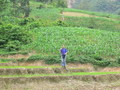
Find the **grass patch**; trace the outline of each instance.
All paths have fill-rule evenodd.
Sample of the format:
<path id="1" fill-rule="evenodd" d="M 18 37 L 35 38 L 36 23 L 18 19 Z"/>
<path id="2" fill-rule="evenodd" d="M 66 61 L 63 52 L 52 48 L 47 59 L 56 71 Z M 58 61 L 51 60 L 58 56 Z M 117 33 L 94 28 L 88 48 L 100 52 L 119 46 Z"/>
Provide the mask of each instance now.
<path id="1" fill-rule="evenodd" d="M 0 66 L 0 69 L 4 69 L 2 68 L 9 69 L 22 68 L 28 68 L 26 69 L 37 68 L 60 68 L 60 66 Z"/>
<path id="2" fill-rule="evenodd" d="M 15 59 L 0 59 L 0 62 L 5 63 L 12 61 L 15 61 Z"/>
<path id="3" fill-rule="evenodd" d="M 27 52 L 22 52 L 24 51 L 20 52 L 16 51 L 17 52 L 9 52 L 1 50 L 0 53 L 1 56 L 13 55 L 20 54 L 25 55 L 29 53 Z"/>
<path id="4" fill-rule="evenodd" d="M 39 9 L 33 8 L 32 12 L 31 13 L 30 17 L 38 19 L 38 18 L 44 20 L 49 20 L 53 21 L 58 19 L 59 17 L 60 19 L 60 10 L 57 8 L 45 8 Z"/>
<path id="5" fill-rule="evenodd" d="M 70 27 L 85 27 L 93 29 L 103 30 L 115 32 L 120 32 L 120 22 L 118 21 L 113 20 L 100 17 L 79 17 L 65 16 L 65 21 L 68 25 Z"/>
<path id="6" fill-rule="evenodd" d="M 76 12 L 83 13 L 91 15 L 101 16 L 102 17 L 111 18 L 120 19 L 120 16 L 118 15 L 106 13 L 96 12 L 94 12 L 82 10 L 69 8 L 65 8 L 64 11 L 67 12 Z"/>
<path id="7" fill-rule="evenodd" d="M 0 75 L 0 77 L 4 78 L 7 77 L 32 77 L 45 76 L 74 76 L 79 75 L 77 76 L 82 75 L 105 75 L 116 74 L 120 74 L 120 72 L 80 72 L 78 73 L 74 73 L 60 74 L 38 74 L 34 75 L 36 74 L 32 75 L 28 74 L 29 75 Z"/>
<path id="8" fill-rule="evenodd" d="M 9 63 L 6 61 L 4 62 L 0 62 L 1 63 Z"/>

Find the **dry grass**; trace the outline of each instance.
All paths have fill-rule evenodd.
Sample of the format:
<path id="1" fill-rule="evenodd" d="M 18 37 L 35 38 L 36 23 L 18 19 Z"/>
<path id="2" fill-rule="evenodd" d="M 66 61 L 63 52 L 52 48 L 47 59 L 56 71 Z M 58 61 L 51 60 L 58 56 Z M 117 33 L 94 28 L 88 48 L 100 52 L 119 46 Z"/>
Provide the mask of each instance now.
<path id="1" fill-rule="evenodd" d="M 60 66 L 60 64 L 55 64 L 49 65 L 44 63 L 44 61 L 37 61 L 33 62 L 27 62 L 19 63 L 20 66 Z M 90 64 L 83 64 L 77 63 L 71 64 L 73 63 L 68 63 L 67 66 L 67 68 L 90 68 L 88 69 L 92 70 L 95 68 Z"/>
<path id="2" fill-rule="evenodd" d="M 117 83 L 112 83 L 106 82 L 108 83 L 104 82 L 93 82 L 95 81 L 89 82 L 85 82 L 77 80 L 76 80 L 71 79 L 62 81 L 55 83 L 57 82 L 53 82 L 47 81 L 48 82 L 44 81 L 33 82 L 21 83 L 16 83 L 12 84 L 14 83 L 9 83 L 9 84 L 4 82 L 1 86 L 0 84 L 0 88 L 3 90 L 120 90 L 120 86 L 116 87 L 111 86 L 114 84 L 115 84 Z"/>
<path id="3" fill-rule="evenodd" d="M 47 74 L 54 73 L 54 70 L 51 68 L 33 68 L 29 69 L 25 68 L 17 68 L 13 69 L 0 69 L 0 75 L 18 75 L 31 74 Z"/>
<path id="4" fill-rule="evenodd" d="M 79 75 L 81 76 L 77 75 L 72 76 L 70 75 L 65 76 L 61 75 L 53 75 L 43 76 L 45 75 L 41 76 L 43 75 L 39 76 L 34 76 L 30 77 L 32 76 L 26 77 L 21 77 L 23 76 L 19 77 L 1 77 L 0 80 L 1 82 L 10 83 L 23 83 L 34 82 L 45 81 L 56 82 L 56 83 L 67 80 L 71 79 L 76 80 L 88 82 L 93 82 L 91 81 L 98 82 L 110 82 L 108 83 L 112 82 L 111 83 L 113 82 L 120 81 L 120 75 L 116 74 L 112 74 L 114 75 Z"/>
<path id="5" fill-rule="evenodd" d="M 60 67 L 56 67 L 54 68 L 50 67 L 42 68 L 26 68 L 22 67 L 24 68 L 0 68 L 0 75 L 18 75 L 33 74 L 49 74 L 62 73 L 66 73 L 81 72 L 90 72 L 92 71 L 88 68 L 68 68 L 67 72 L 65 69 L 64 69 Z"/>
<path id="6" fill-rule="evenodd" d="M 0 55 L 0 59 L 16 59 L 25 58 L 26 59 L 30 57 L 32 55 L 37 53 L 34 51 L 32 52 L 24 55 L 22 54 L 9 55 Z"/>
<path id="7" fill-rule="evenodd" d="M 24 58 L 28 58 L 30 55 L 29 54 L 27 55 L 15 54 L 17 55 L 12 55 L 4 56 L 0 56 L 1 59 L 15 59 Z"/>
<path id="8" fill-rule="evenodd" d="M 40 61 L 38 60 L 39 61 L 29 62 L 21 62 L 20 61 L 19 66 L 52 66 L 50 65 L 45 64 L 45 62 L 41 60 Z M 54 66 L 56 66 L 55 64 Z"/>
<path id="9" fill-rule="evenodd" d="M 112 72 L 110 71 L 120 72 L 120 67 L 115 67 L 111 68 L 107 67 L 103 69 L 100 71 L 105 72 Z"/>
<path id="10" fill-rule="evenodd" d="M 25 78 L 21 77 L 17 78 L 0 78 L 0 89 L 3 90 L 49 90 L 47 89 L 52 90 L 120 90 L 120 75 L 83 75 L 79 76 L 47 76 L 31 77 Z M 40 73 L 46 73 L 46 70 L 48 74 L 49 73 L 61 73 L 61 69 L 48 69 L 48 68 L 44 70 L 44 68 L 42 69 L 15 69 L 11 71 L 12 70 L 7 69 L 1 70 L 3 71 L 2 74 L 14 74 L 19 73 L 17 74 L 22 74 L 29 73 L 27 74 L 33 73 L 31 74 Z M 90 71 L 95 69 L 90 65 L 88 64 L 84 65 L 78 64 L 69 64 L 68 63 L 67 68 L 71 69 L 71 72 L 78 72 L 75 70 L 84 70 L 88 69 Z M 47 65 L 43 62 L 40 62 L 39 61 L 32 63 L 20 63 L 20 65 L 27 66 L 33 66 L 33 65 L 37 66 L 42 65 L 50 66 L 52 65 Z M 120 70 L 119 68 L 112 68 L 114 69 L 109 68 L 105 68 L 100 71 L 109 71 Z M 58 66 L 58 64 L 54 64 L 54 66 Z M 50 71 L 52 72 L 49 72 Z"/>
<path id="11" fill-rule="evenodd" d="M 97 16 L 88 14 L 76 12 L 63 12 L 62 15 L 67 16 L 82 17 L 99 17 L 101 16 Z M 106 19 L 115 20 L 116 22 L 116 19 L 111 18 L 101 17 Z"/>
<path id="12" fill-rule="evenodd" d="M 74 12 L 63 12 L 63 15 L 66 16 L 70 16 L 83 17 L 99 17 L 97 16 L 91 15 L 82 13 Z"/>
<path id="13" fill-rule="evenodd" d="M 17 66 L 18 64 L 19 63 L 8 62 L 6 63 L 0 63 L 0 66 Z"/>

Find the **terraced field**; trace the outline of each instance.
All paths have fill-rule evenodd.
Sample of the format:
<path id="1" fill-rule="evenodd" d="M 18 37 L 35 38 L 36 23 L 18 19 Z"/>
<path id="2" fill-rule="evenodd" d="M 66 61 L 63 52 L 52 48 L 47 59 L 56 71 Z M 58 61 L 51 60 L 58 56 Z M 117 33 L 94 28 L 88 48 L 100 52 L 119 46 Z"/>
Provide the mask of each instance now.
<path id="1" fill-rule="evenodd" d="M 67 9 L 64 10 L 62 15 L 64 20 L 61 20 L 60 9 L 56 8 L 51 8 L 36 9 L 36 6 L 40 6 L 37 2 L 32 5 L 32 11 L 30 17 L 36 19 L 27 24 L 25 28 L 27 28 L 33 36 L 34 41 L 30 43 L 21 47 L 21 51 L 25 50 L 29 53 L 24 53 L 22 54 L 18 52 L 13 53 L 9 52 L 5 52 L 0 50 L 0 90 L 120 90 L 120 65 L 119 61 L 120 51 L 120 26 L 119 17 L 115 15 L 106 15 L 98 13 L 89 12 L 77 10 Z M 68 53 L 67 62 L 67 70 L 63 69 L 58 63 L 60 63 L 59 50 L 62 44 L 65 44 L 70 53 Z M 106 68 L 112 64 L 118 67 L 110 68 Z M 96 63 L 90 62 L 90 61 L 94 60 Z M 106 61 L 108 62 L 107 65 Z M 102 65 L 101 66 L 96 65 Z"/>
<path id="2" fill-rule="evenodd" d="M 41 62 L 32 62 L 28 64 L 28 62 L 24 62 L 24 64 L 21 63 L 22 66 L 17 66 L 16 62 L 15 64 L 11 63 L 11 65 L 7 66 L 1 65 L 0 68 L 0 88 L 3 90 L 11 90 L 15 89 L 20 90 L 48 90 L 46 89 L 50 88 L 50 90 L 80 90 L 88 90 L 88 86 L 90 87 L 89 90 L 119 90 L 120 88 L 120 73 L 119 71 L 115 72 L 116 71 L 105 72 L 99 71 L 101 72 L 95 71 L 95 69 L 90 65 L 84 65 L 76 64 L 76 66 L 68 63 L 67 70 L 63 69 L 62 67 L 57 64 L 52 65 L 48 65 L 44 64 L 40 66 L 37 64 Z M 3 64 L 6 64 L 11 62 L 7 62 Z M 30 65 L 34 65 L 35 66 L 30 66 Z M 12 66 L 13 65 L 15 66 Z"/>

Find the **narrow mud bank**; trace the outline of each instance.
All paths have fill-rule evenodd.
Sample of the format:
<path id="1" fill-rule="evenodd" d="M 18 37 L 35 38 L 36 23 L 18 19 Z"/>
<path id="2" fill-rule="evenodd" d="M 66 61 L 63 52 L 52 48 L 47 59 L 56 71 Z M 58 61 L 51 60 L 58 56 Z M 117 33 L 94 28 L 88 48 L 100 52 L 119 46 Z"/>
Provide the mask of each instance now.
<path id="1" fill-rule="evenodd" d="M 67 71 L 61 68 L 33 68 L 27 69 L 29 68 L 11 68 L 13 69 L 7 68 L 8 69 L 4 68 L 2 69 L 0 69 L 0 75 L 18 75 L 31 74 L 49 74 L 62 73 L 78 72 L 88 72 L 92 71 L 90 70 L 86 68 L 87 69 L 83 68 L 71 68 L 67 70 Z"/>
<path id="2" fill-rule="evenodd" d="M 45 81 L 49 82 L 47 81 L 54 82 L 58 82 L 71 79 L 74 80 L 76 80 L 88 82 L 94 81 L 95 82 L 113 82 L 120 81 L 120 74 L 118 75 L 119 74 L 115 75 L 117 74 L 113 75 L 82 75 L 78 76 L 80 75 L 72 76 L 53 76 L 55 75 L 51 76 L 43 76 L 29 77 L 6 77 L 2 78 L 1 76 L 0 80 L 0 84 L 5 83 L 20 83 L 35 82 Z"/>

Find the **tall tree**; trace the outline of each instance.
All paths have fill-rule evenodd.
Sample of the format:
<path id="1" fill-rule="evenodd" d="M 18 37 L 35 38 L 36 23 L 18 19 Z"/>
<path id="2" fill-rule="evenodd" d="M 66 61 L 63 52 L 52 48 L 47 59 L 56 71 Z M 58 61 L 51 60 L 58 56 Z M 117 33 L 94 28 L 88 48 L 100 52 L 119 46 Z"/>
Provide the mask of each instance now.
<path id="1" fill-rule="evenodd" d="M 30 11 L 29 0 L 20 0 L 19 4 L 20 2 L 20 9 L 23 11 L 24 17 L 29 17 Z"/>
<path id="2" fill-rule="evenodd" d="M 120 8 L 120 0 L 75 0 L 75 2 L 73 6 L 73 8 L 75 8 L 85 10 L 97 11 L 104 12 L 114 13 L 118 13 Z"/>
<path id="3" fill-rule="evenodd" d="M 7 1 L 5 0 L 0 0 L 0 12 L 1 12 L 5 9 L 7 8 Z"/>
<path id="4" fill-rule="evenodd" d="M 11 0 L 11 1 L 13 4 L 13 13 L 15 16 L 19 16 L 21 14 L 25 15 L 23 16 L 25 17 L 29 17 L 30 11 L 29 0 Z"/>

